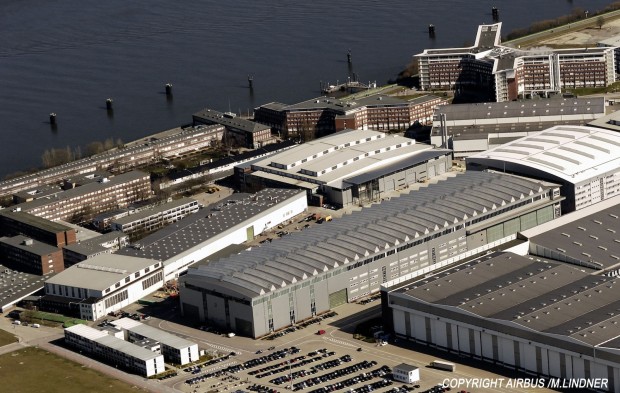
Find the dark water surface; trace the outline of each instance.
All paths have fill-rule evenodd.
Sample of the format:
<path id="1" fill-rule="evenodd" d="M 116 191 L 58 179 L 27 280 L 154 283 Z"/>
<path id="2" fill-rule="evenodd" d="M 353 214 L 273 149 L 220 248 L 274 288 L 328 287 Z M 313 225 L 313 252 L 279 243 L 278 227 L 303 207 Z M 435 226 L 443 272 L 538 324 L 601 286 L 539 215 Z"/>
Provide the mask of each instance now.
<path id="1" fill-rule="evenodd" d="M 348 49 L 352 50 L 353 70 L 361 81 L 385 82 L 396 75 L 411 59 L 411 55 L 431 47 L 459 46 L 472 43 L 478 23 L 491 23 L 491 6 L 498 6 L 504 34 L 535 21 L 569 13 L 575 7 L 598 10 L 610 2 L 601 0 L 395 0 L 389 1 L 367 0 L 262 0 L 199 1 L 183 0 L 0 0 L 0 176 L 40 165 L 42 152 L 49 147 L 81 146 L 111 138 L 129 141 L 155 132 L 191 122 L 191 114 L 205 107 L 246 113 L 254 107 L 270 101 L 293 103 L 319 95 L 319 81 L 345 80 L 348 74 L 346 55 Z M 104 101 L 109 97 L 114 99 L 114 116 L 108 116 Z M 173 83 L 174 99 L 166 100 L 164 84 Z M 51 130 L 48 117 L 50 112 L 57 113 L 57 130 Z M 429 39 L 426 28 L 430 22 L 436 26 L 436 40 Z M 253 95 L 248 88 L 247 74 L 254 76 Z"/>

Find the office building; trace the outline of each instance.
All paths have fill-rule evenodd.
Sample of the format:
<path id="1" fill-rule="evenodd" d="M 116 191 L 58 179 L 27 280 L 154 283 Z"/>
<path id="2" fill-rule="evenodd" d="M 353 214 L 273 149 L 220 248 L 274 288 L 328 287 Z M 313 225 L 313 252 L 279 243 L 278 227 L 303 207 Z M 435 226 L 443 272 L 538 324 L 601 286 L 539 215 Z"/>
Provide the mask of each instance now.
<path id="1" fill-rule="evenodd" d="M 111 322 L 113 326 L 120 329 L 125 332 L 127 341 L 134 343 L 142 341 L 146 339 L 159 343 L 161 351 L 166 362 L 180 365 L 184 365 L 199 360 L 199 353 L 197 344 L 159 329 L 144 324 L 129 318 L 122 318 Z"/>
<path id="2" fill-rule="evenodd" d="M 197 200 L 189 198 L 182 198 L 162 204 L 150 209 L 145 209 L 133 214 L 112 220 L 111 219 L 110 226 L 113 231 L 119 231 L 126 234 L 141 233 L 149 233 L 171 223 L 175 222 L 190 214 L 197 212 L 199 208 Z"/>
<path id="3" fill-rule="evenodd" d="M 418 59 L 421 89 L 430 91 L 437 90 L 457 90 L 463 88 L 488 89 L 498 102 L 510 101 L 520 98 L 529 98 L 535 96 L 547 96 L 560 93 L 564 88 L 606 87 L 616 81 L 616 61 L 615 49 L 610 47 L 576 48 L 564 49 L 536 48 L 529 50 L 516 49 L 501 45 L 501 23 L 479 26 L 474 45 L 470 47 L 455 48 L 428 49 L 414 56 Z"/>
<path id="4" fill-rule="evenodd" d="M 225 127 L 226 131 L 223 138 L 223 143 L 233 146 L 239 146 L 254 149 L 277 141 L 276 137 L 272 136 L 271 127 L 249 120 L 237 117 L 234 113 L 228 112 L 224 113 L 206 108 L 201 111 L 193 114 L 193 124 L 220 125 Z"/>
<path id="5" fill-rule="evenodd" d="M 0 211 L 0 233 L 4 236 L 10 236 L 23 235 L 56 247 L 60 247 L 76 243 L 77 239 L 77 235 L 75 229 L 61 223 L 55 222 L 26 213 L 17 208 L 13 209 L 5 209 Z"/>
<path id="6" fill-rule="evenodd" d="M 43 275 L 60 272 L 64 270 L 63 255 L 61 249 L 35 240 L 22 235 L 11 237 L 0 237 L 0 255 L 5 263 L 14 269 L 25 272 L 34 274 Z"/>
<path id="7" fill-rule="evenodd" d="M 156 375 L 165 371 L 164 358 L 162 355 L 128 342 L 102 331 L 83 325 L 78 324 L 64 330 L 65 337 L 65 342 L 70 346 L 80 351 L 102 360 L 109 365 L 146 377 L 150 377 Z"/>
<path id="8" fill-rule="evenodd" d="M 77 243 L 62 247 L 65 267 L 71 266 L 77 263 L 97 256 L 103 254 L 110 254 L 119 250 L 120 249 L 129 245 L 129 237 L 128 235 L 118 231 L 113 231 L 108 233 L 77 242 Z"/>

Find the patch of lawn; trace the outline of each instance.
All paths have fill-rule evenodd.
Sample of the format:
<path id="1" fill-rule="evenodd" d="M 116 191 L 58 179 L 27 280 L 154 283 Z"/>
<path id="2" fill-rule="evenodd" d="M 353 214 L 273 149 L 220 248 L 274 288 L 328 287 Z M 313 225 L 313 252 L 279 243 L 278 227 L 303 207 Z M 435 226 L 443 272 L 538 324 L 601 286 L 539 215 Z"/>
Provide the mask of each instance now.
<path id="1" fill-rule="evenodd" d="M 0 356 L 0 373 L 2 377 L 2 385 L 9 388 L 12 393 L 29 393 L 33 392 L 46 393 L 73 393 L 84 392 L 95 393 L 99 392 L 132 393 L 143 390 L 114 379 L 89 368 L 46 351 L 33 347 L 29 347 Z"/>
<path id="2" fill-rule="evenodd" d="M 6 331 L 2 330 L 0 330 L 0 347 L 18 341 L 16 337 L 12 334 Z"/>

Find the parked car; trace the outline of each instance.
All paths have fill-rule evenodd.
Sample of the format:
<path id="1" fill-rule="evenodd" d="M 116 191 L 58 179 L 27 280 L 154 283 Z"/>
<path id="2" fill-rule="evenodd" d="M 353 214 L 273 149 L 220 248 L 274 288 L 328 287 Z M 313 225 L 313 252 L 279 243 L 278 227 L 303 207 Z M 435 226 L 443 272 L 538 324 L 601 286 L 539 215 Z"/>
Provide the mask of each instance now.
<path id="1" fill-rule="evenodd" d="M 322 335 L 326 333 L 326 331 L 322 329 L 320 330 L 318 330 L 317 334 L 320 335 Z"/>

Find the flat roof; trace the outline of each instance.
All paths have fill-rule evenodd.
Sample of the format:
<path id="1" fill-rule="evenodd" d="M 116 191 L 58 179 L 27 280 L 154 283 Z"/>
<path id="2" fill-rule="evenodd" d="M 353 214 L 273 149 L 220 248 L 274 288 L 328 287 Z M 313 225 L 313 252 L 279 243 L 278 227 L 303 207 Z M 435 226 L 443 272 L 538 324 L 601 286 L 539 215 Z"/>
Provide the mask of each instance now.
<path id="1" fill-rule="evenodd" d="M 46 283 L 97 290 L 101 291 L 112 286 L 138 271 L 142 270 L 158 262 L 154 260 L 123 255 L 118 254 L 101 254 L 82 262 L 80 262 L 68 268 L 47 280 Z"/>
<path id="2" fill-rule="evenodd" d="M 608 347 L 610 340 L 617 339 L 620 335 L 616 325 L 620 319 L 620 313 L 613 312 L 620 306 L 620 291 L 613 287 L 620 284 L 617 278 L 589 274 L 572 265 L 538 260 L 532 256 L 526 257 L 506 252 L 496 252 L 408 284 L 395 291 L 423 303 L 450 308 L 461 313 L 491 320 L 503 320 L 518 326 L 522 329 L 562 336 L 590 345 Z"/>
<path id="3" fill-rule="evenodd" d="M 116 219 L 112 220 L 112 222 L 121 225 L 130 223 L 139 220 L 170 211 L 170 210 L 182 207 L 187 207 L 193 205 L 198 205 L 197 201 L 191 198 L 184 197 L 182 198 L 158 205 L 148 209 L 141 210 L 136 213 L 130 214 L 126 216 Z"/>
<path id="4" fill-rule="evenodd" d="M 68 226 L 39 217 L 29 214 L 20 210 L 7 208 L 0 210 L 0 215 L 4 216 L 10 219 L 26 224 L 26 225 L 34 227 L 50 232 L 58 233 L 59 232 L 69 231 L 71 228 Z"/>
<path id="5" fill-rule="evenodd" d="M 159 329 L 150 326 L 128 318 L 122 318 L 117 320 L 111 321 L 112 324 L 117 327 L 134 332 L 149 339 L 153 340 L 170 347 L 181 350 L 198 344 Z"/>
<path id="6" fill-rule="evenodd" d="M 23 235 L 18 235 L 11 237 L 0 237 L 0 242 L 12 247 L 20 249 L 36 255 L 41 256 L 48 255 L 55 252 L 57 252 L 61 249 L 58 248 Z"/>
<path id="7" fill-rule="evenodd" d="M 193 115 L 193 119 L 211 122 L 247 132 L 253 133 L 270 129 L 270 127 L 253 121 L 238 117 L 233 114 L 220 112 L 209 108 L 206 108 L 194 114 Z"/>
<path id="8" fill-rule="evenodd" d="M 6 265 L 0 264 L 0 310 L 2 310 L 8 306 L 16 303 L 20 300 L 29 295 L 38 291 L 44 287 L 44 281 L 48 278 L 53 276 L 55 274 L 48 274 L 44 276 L 36 275 L 23 272 L 7 267 Z"/>
<path id="9" fill-rule="evenodd" d="M 592 121 L 587 124 L 589 126 L 601 128 L 613 131 L 620 131 L 620 111 L 615 111 L 607 115 Z M 620 98 L 617 99 L 618 104 L 620 104 Z"/>
<path id="10" fill-rule="evenodd" d="M 596 269 L 615 270 L 620 268 L 620 196 L 616 196 L 585 209 L 562 216 L 553 226 L 544 226 L 526 231 L 522 234 L 528 237 L 531 243 L 542 246 L 555 252 L 578 261 L 591 268 Z"/>
<path id="11" fill-rule="evenodd" d="M 446 114 L 447 126 L 450 126 L 452 121 L 471 120 L 473 124 L 482 123 L 480 119 L 507 119 L 516 122 L 525 122 L 517 118 L 533 118 L 532 122 L 539 118 L 544 118 L 550 116 L 565 116 L 597 113 L 601 115 L 605 113 L 605 101 L 604 97 L 590 97 L 588 98 L 557 98 L 541 100 L 528 100 L 486 103 L 460 104 L 445 105 L 439 106 L 435 109 L 435 116 L 438 120 L 440 114 Z"/>
<path id="12" fill-rule="evenodd" d="M 503 162 L 513 163 L 545 172 L 570 183 L 576 184 L 620 167 L 620 134 L 615 132 L 586 126 L 557 126 L 527 136 L 483 152 L 471 156 L 466 160 L 474 162 L 478 160 L 482 162 L 497 161 L 499 166 Z"/>
<path id="13" fill-rule="evenodd" d="M 251 298 L 256 297 L 285 286 L 366 257 L 386 248 L 440 231 L 446 226 L 454 225 L 502 206 L 510 206 L 534 195 L 542 194 L 548 187 L 528 179 L 497 173 L 469 171 L 438 183 L 364 209 L 322 225 L 313 226 L 302 232 L 296 233 L 238 254 L 212 262 L 207 265 L 189 269 L 188 274 L 181 278 L 196 285 L 216 285 Z"/>
<path id="14" fill-rule="evenodd" d="M 301 195 L 305 196 L 305 191 L 285 189 L 264 189 L 255 194 L 235 193 L 224 199 L 208 206 L 142 239 L 131 247 L 120 250 L 116 255 L 123 255 L 154 259 L 160 261 L 165 261 L 208 241 L 215 241 L 232 229 L 242 225 L 276 206 L 287 203 L 293 198 L 297 198 Z"/>
<path id="15" fill-rule="evenodd" d="M 124 233 L 119 231 L 113 231 L 105 234 L 101 234 L 97 237 L 92 238 L 80 242 L 65 246 L 63 248 L 74 252 L 79 254 L 86 255 L 91 255 L 107 251 L 109 248 L 102 245 L 120 238 L 126 238 L 129 236 Z"/>

